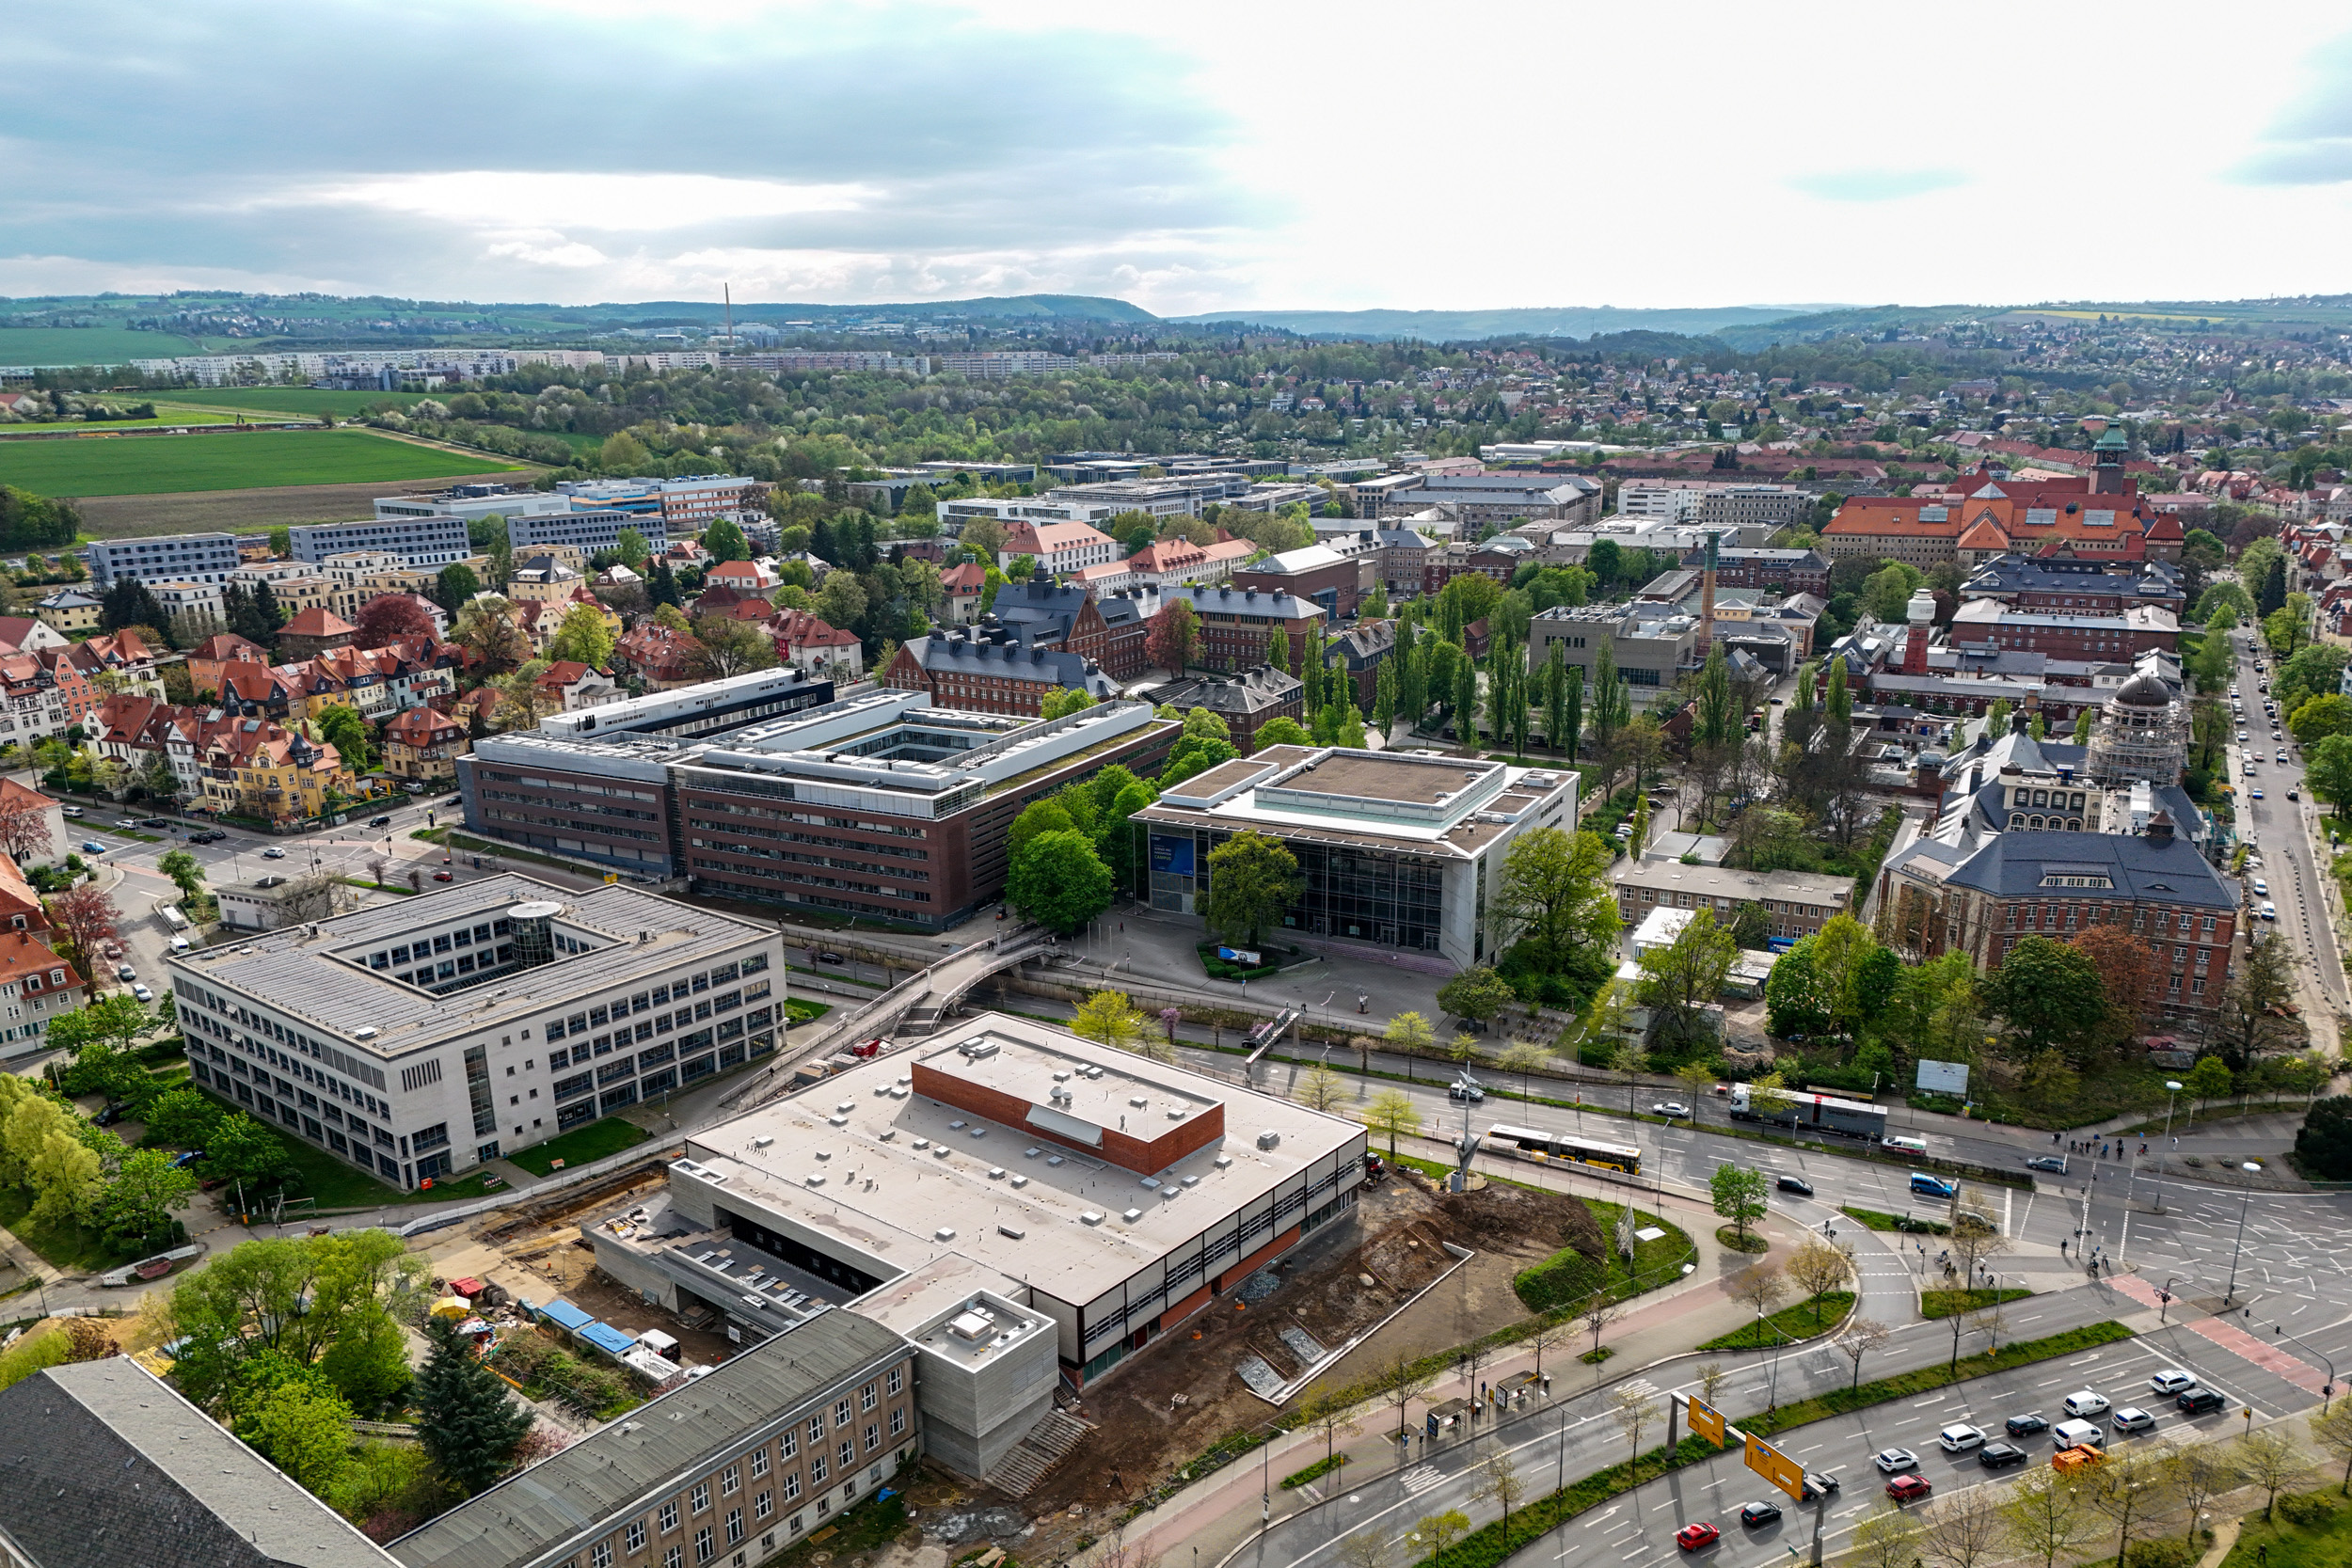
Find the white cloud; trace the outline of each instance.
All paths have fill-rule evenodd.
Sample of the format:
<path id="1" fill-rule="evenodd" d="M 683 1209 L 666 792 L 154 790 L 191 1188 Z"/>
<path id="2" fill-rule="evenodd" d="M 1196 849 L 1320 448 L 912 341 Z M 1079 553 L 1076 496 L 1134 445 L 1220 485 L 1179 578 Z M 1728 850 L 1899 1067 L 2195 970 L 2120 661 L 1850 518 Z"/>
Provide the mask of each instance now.
<path id="1" fill-rule="evenodd" d="M 525 227 L 646 233 L 705 227 L 714 223 L 852 211 L 879 198 L 879 190 L 858 183 L 801 183 L 716 177 L 692 173 L 653 174 L 477 169 L 414 173 L 300 188 L 259 199 L 253 205 L 349 204 L 504 231 Z"/>

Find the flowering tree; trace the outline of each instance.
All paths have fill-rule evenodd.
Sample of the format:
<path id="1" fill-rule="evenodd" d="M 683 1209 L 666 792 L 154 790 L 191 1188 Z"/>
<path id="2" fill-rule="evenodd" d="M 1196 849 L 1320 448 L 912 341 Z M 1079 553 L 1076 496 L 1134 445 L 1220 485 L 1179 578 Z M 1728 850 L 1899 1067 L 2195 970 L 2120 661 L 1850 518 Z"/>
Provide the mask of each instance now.
<path id="1" fill-rule="evenodd" d="M 54 927 L 64 937 L 83 971 L 94 985 L 102 980 L 103 970 L 95 958 L 103 944 L 116 937 L 121 917 L 118 909 L 106 893 L 92 883 L 83 882 L 47 900 L 45 907 Z"/>
<path id="2" fill-rule="evenodd" d="M 1198 623 L 1189 605 L 1180 600 L 1168 605 L 1153 617 L 1146 641 L 1146 654 L 1151 665 L 1181 673 L 1194 658 L 1199 645 Z"/>
<path id="3" fill-rule="evenodd" d="M 0 800 L 0 849 L 20 864 L 45 858 L 50 851 L 52 843 L 47 800 L 20 794 Z"/>

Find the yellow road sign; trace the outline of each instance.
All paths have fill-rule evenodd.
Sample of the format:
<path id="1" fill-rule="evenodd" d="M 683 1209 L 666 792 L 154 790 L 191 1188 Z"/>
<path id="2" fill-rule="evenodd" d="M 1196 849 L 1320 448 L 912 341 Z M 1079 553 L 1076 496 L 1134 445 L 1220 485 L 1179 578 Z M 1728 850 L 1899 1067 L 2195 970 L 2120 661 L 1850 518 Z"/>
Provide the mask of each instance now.
<path id="1" fill-rule="evenodd" d="M 1782 1490 L 1794 1500 L 1804 1500 L 1804 1472 L 1801 1465 L 1753 1434 L 1746 1435 L 1745 1459 L 1746 1465 Z"/>
<path id="2" fill-rule="evenodd" d="M 1719 1449 L 1727 1446 L 1724 1418 L 1721 1413 L 1693 1396 L 1688 1401 L 1689 1423 L 1692 1432 L 1713 1442 Z"/>

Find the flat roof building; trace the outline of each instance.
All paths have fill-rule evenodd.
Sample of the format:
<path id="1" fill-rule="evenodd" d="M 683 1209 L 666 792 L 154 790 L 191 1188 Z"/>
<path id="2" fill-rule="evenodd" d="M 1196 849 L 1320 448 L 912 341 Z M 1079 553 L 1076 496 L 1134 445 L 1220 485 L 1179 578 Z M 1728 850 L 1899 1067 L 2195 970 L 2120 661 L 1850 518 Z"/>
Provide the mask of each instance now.
<path id="1" fill-rule="evenodd" d="M 407 567 L 438 566 L 466 561 L 472 553 L 467 518 L 452 514 L 436 512 L 428 515 L 388 516 L 352 522 L 296 526 L 289 530 L 294 559 L 315 565 L 334 554 L 368 550 L 395 554 Z"/>
<path id="2" fill-rule="evenodd" d="M 1152 906 L 1174 913 L 1205 911 L 1211 852 L 1241 832 L 1253 831 L 1281 841 L 1300 862 L 1300 898 L 1281 918 L 1285 934 L 1373 943 L 1384 949 L 1437 953 L 1464 969 L 1490 960 L 1502 938 L 1489 920 L 1504 851 L 1518 833 L 1542 825 L 1574 831 L 1580 774 L 1458 757 L 1281 745 L 1219 765 L 1168 790 L 1134 818 L 1148 826 Z"/>
<path id="3" fill-rule="evenodd" d="M 86 546 L 92 587 L 101 592 L 119 577 L 146 582 L 178 580 L 224 585 L 241 563 L 235 536 L 225 531 L 116 539 L 94 539 Z"/>
<path id="4" fill-rule="evenodd" d="M 776 930 L 618 883 L 572 893 L 510 873 L 167 958 L 196 1083 L 400 1187 L 465 1169 L 774 1051 L 783 1002 L 784 958 Z"/>
<path id="5" fill-rule="evenodd" d="M 1059 1372 L 1082 1387 L 1324 1225 L 1350 1215 L 1361 1179 L 1366 1130 L 1344 1119 L 1019 1018 L 985 1013 L 911 1051 L 884 1055 L 687 1138 L 687 1158 L 670 1167 L 668 1236 L 587 1227 L 601 1268 L 668 1304 L 690 1298 L 721 1311 L 739 1338 L 764 1338 L 825 1303 L 882 1318 L 915 1338 L 960 1291 L 985 1288 L 1015 1308 L 1049 1319 Z M 949 1259 L 960 1276 L 926 1304 L 901 1298 Z"/>

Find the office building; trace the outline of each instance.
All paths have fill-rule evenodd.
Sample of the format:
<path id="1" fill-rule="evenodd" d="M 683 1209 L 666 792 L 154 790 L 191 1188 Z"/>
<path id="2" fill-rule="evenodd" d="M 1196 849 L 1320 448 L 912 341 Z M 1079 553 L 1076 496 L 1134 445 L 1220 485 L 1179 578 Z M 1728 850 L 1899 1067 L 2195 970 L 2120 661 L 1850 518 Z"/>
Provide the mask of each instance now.
<path id="1" fill-rule="evenodd" d="M 1683 670 L 1704 664 L 1708 646 L 1700 618 L 1671 603 L 1639 601 L 1625 605 L 1559 606 L 1540 612 L 1531 620 L 1527 656 L 1531 672 L 1540 672 L 1549 660 L 1551 647 L 1561 645 L 1566 664 L 1581 668 L 1589 692 L 1601 648 L 1609 647 L 1618 673 L 1637 706 L 1645 706 L 1674 687 Z"/>
<path id="2" fill-rule="evenodd" d="M 93 539 L 86 547 L 92 588 L 101 593 L 119 577 L 148 583 L 168 580 L 224 585 L 241 563 L 234 535 L 215 532 L 115 539 Z"/>
<path id="3" fill-rule="evenodd" d="M 644 1100 L 668 1094 L 774 1050 L 782 1013 L 783 956 L 776 931 L 616 883 L 572 894 L 511 873 L 462 883 L 405 900 L 167 958 L 196 1084 L 398 1187 L 468 1169 Z"/>
<path id="4" fill-rule="evenodd" d="M 1747 904 L 1761 904 L 1771 920 L 1770 939 L 1778 948 L 1818 932 L 1828 920 L 1850 911 L 1852 879 L 1786 871 L 1759 873 L 1709 865 L 1635 858 L 1620 861 L 1610 875 L 1621 919 L 1631 929 L 1659 908 L 1711 911 L 1718 925 L 1728 929 Z"/>
<path id="5" fill-rule="evenodd" d="M 1362 599 L 1384 583 L 1385 548 L 1371 539 L 1359 534 L 1274 554 L 1234 569 L 1230 577 L 1232 586 L 1287 594 L 1314 603 L 1334 621 L 1354 617 Z"/>
<path id="6" fill-rule="evenodd" d="M 1213 851 L 1245 830 L 1279 839 L 1298 858 L 1302 878 L 1299 899 L 1281 918 L 1285 936 L 1364 942 L 1378 949 L 1434 953 L 1465 969 L 1494 960 L 1504 939 L 1490 911 L 1508 847 L 1521 832 L 1539 827 L 1575 828 L 1578 773 L 1453 757 L 1279 745 L 1223 764 L 1168 789 L 1133 818 L 1148 828 L 1152 907 L 1187 915 L 1204 911 Z"/>
<path id="7" fill-rule="evenodd" d="M 358 551 L 382 552 L 396 556 L 405 567 L 437 567 L 466 560 L 472 554 L 467 519 L 454 514 L 437 513 L 424 515 L 393 515 L 343 523 L 294 526 L 290 531 L 294 559 L 312 565 L 323 563 L 328 556 Z"/>
<path id="8" fill-rule="evenodd" d="M 517 555 L 553 546 L 567 546 L 587 555 L 617 548 L 619 534 L 625 530 L 635 531 L 656 555 L 665 548 L 670 535 L 666 519 L 658 514 L 626 512 L 615 508 L 580 508 L 566 511 L 521 514 L 508 517 L 505 525 L 510 545 Z"/>

